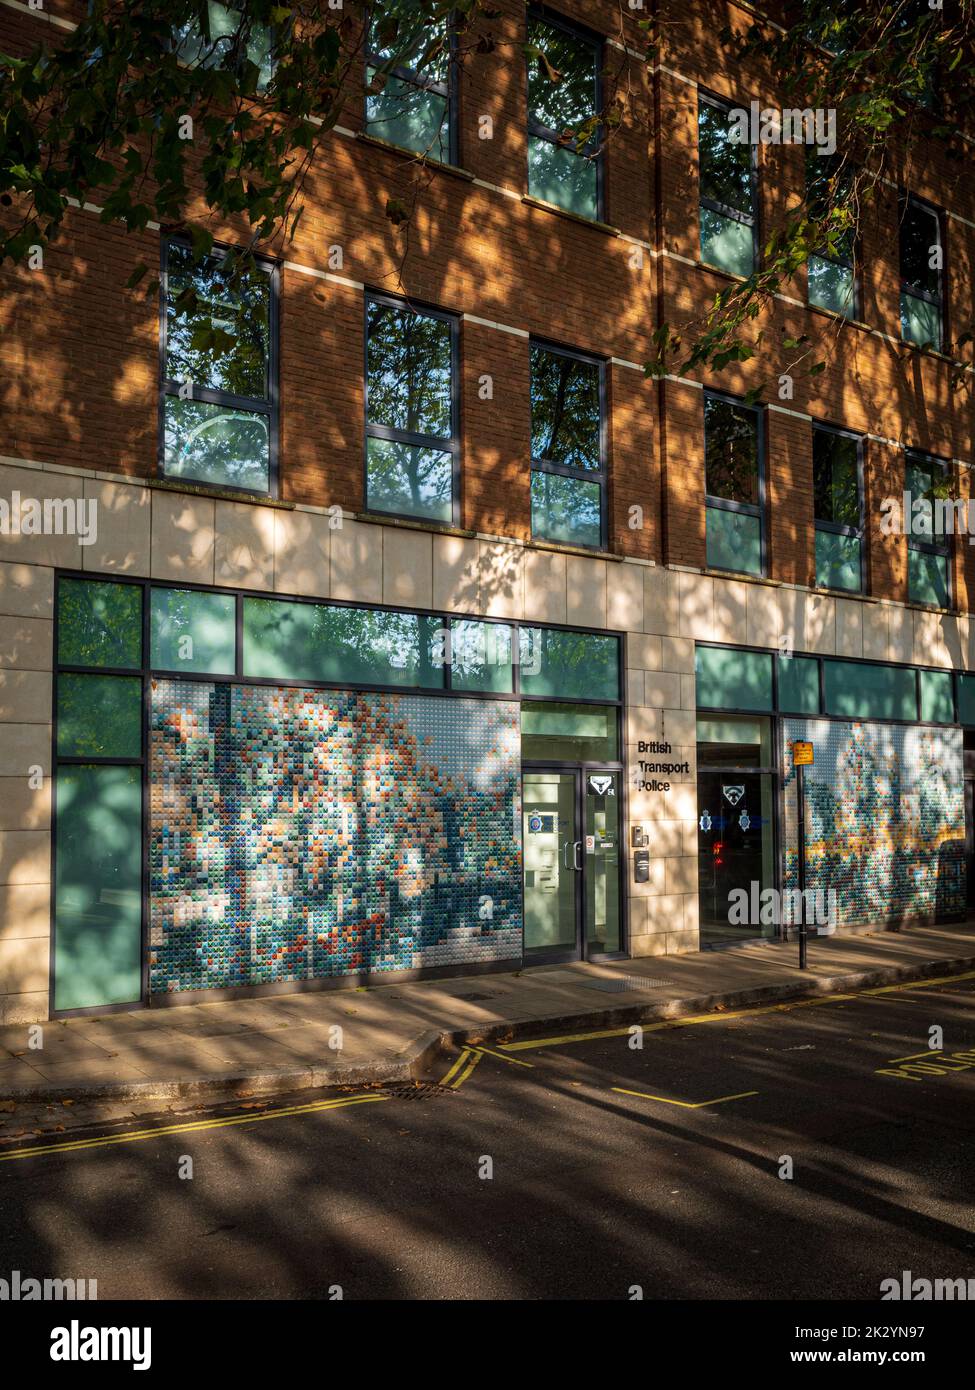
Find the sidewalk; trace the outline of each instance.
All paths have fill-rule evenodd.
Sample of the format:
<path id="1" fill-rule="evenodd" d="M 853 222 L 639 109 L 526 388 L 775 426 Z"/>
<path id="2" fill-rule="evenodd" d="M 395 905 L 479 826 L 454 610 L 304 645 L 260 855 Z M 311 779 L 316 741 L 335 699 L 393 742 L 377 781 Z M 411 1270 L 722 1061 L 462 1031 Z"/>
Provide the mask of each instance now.
<path id="1" fill-rule="evenodd" d="M 528 968 L 519 972 L 161 1008 L 44 1023 L 42 1050 L 29 1049 L 27 1025 L 0 1028 L 0 1100 L 201 1098 L 277 1092 L 312 1087 L 406 1081 L 440 1049 L 455 1043 L 502 1041 L 529 1034 L 608 1027 L 884 984 L 975 969 L 975 924 L 809 940 L 809 970 L 799 972 L 797 944 L 760 944 L 727 950 L 616 962 Z M 342 1051 L 329 1047 L 334 1025 L 342 1027 Z"/>

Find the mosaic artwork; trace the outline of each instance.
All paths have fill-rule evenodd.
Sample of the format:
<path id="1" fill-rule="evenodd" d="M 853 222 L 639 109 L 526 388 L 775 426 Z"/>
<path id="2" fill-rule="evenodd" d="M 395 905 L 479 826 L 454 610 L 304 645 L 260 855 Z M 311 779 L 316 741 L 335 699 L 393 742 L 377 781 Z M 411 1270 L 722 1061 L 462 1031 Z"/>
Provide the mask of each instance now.
<path id="1" fill-rule="evenodd" d="M 797 888 L 797 823 L 795 777 L 788 746 L 795 739 L 814 744 L 814 765 L 805 769 L 809 835 L 807 846 L 807 888 L 836 891 L 838 925 L 917 918 L 932 919 L 965 911 L 963 736 L 959 729 L 793 719 L 783 721 L 785 783 L 784 788 L 785 888 Z"/>
<path id="2" fill-rule="evenodd" d="M 512 702 L 161 681 L 154 681 L 151 712 L 150 986 L 153 993 L 506 960 L 522 954 L 519 707 Z"/>

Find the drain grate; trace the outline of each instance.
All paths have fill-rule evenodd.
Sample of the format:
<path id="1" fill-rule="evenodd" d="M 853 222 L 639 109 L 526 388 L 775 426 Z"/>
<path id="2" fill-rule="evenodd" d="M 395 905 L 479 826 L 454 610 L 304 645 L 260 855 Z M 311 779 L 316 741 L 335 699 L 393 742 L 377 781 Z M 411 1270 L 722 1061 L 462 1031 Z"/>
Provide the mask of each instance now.
<path id="1" fill-rule="evenodd" d="M 594 979 L 576 982 L 582 984 L 586 987 L 603 991 L 616 993 L 645 991 L 665 986 L 667 982 L 663 980 L 648 979 L 643 977 L 620 977 L 609 979 Z"/>
<path id="2" fill-rule="evenodd" d="M 428 1099 L 441 1096 L 458 1094 L 452 1089 L 433 1082 L 421 1082 L 419 1083 L 404 1083 L 382 1087 L 383 1093 L 397 1099 L 418 1100 Z"/>

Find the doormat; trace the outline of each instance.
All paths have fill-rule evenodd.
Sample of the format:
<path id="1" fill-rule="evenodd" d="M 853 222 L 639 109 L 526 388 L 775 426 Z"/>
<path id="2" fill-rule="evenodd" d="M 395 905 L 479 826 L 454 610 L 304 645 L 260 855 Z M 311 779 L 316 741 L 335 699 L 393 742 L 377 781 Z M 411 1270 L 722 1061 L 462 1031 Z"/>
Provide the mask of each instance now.
<path id="1" fill-rule="evenodd" d="M 596 989 L 606 992 L 633 992 L 649 990 L 665 986 L 668 982 L 664 980 L 649 979 L 642 977 L 621 977 L 609 979 L 589 979 L 579 982 L 589 988 Z"/>

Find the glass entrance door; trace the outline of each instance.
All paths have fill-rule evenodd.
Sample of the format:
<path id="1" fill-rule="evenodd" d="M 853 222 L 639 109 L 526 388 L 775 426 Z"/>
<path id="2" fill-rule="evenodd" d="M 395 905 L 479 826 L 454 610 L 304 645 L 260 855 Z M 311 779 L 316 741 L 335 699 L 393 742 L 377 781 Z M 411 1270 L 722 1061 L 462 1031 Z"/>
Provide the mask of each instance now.
<path id="1" fill-rule="evenodd" d="M 572 957 L 578 953 L 578 926 L 582 868 L 577 823 L 577 773 L 557 771 L 525 771 L 523 787 L 524 907 L 524 944 L 526 957 Z"/>
<path id="2" fill-rule="evenodd" d="M 620 771 L 588 767 L 573 769 L 525 769 L 523 787 L 524 903 L 524 938 L 526 958 L 533 961 L 566 960 L 621 951 Z"/>

